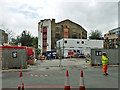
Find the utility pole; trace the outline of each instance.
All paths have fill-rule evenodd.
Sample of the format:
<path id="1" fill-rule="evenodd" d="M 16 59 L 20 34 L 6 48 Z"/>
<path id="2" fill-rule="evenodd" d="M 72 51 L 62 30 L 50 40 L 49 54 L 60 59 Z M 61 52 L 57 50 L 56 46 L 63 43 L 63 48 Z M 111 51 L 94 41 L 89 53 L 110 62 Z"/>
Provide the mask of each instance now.
<path id="1" fill-rule="evenodd" d="M 63 50 L 62 55 L 64 58 L 64 27 L 62 27 L 63 31 Z"/>
<path id="2" fill-rule="evenodd" d="M 59 67 L 61 67 L 61 53 L 60 42 L 59 43 L 59 56 L 60 62 Z"/>

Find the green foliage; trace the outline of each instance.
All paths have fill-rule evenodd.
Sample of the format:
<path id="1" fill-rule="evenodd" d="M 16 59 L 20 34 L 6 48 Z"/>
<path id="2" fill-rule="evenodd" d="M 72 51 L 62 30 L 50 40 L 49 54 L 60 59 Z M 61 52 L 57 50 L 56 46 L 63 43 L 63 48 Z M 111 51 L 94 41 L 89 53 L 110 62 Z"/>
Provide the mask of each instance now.
<path id="1" fill-rule="evenodd" d="M 41 49 L 38 48 L 37 50 L 37 54 L 38 56 L 41 52 Z"/>
<path id="2" fill-rule="evenodd" d="M 38 37 L 33 37 L 31 38 L 32 40 L 32 46 L 36 47 L 37 49 L 38 43 Z"/>
<path id="3" fill-rule="evenodd" d="M 93 31 L 91 31 L 89 38 L 90 39 L 98 39 L 98 40 L 102 38 L 102 34 L 101 31 L 97 30 Z"/>
<path id="4" fill-rule="evenodd" d="M 35 47 L 37 48 L 38 42 L 38 37 L 35 37 L 31 36 L 31 34 L 25 30 L 24 30 L 20 36 L 17 36 L 16 40 L 15 38 L 12 38 L 12 42 L 10 42 L 14 45 L 18 45 L 16 44 L 20 43 L 22 44 L 22 46 Z"/>

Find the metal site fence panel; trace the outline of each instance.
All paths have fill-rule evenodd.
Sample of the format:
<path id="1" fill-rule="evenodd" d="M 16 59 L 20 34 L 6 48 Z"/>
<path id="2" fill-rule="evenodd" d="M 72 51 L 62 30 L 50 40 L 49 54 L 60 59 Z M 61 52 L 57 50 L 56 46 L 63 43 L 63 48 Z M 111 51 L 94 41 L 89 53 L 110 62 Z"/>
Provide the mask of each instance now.
<path id="1" fill-rule="evenodd" d="M 100 64 L 101 66 L 102 62 L 102 53 L 104 53 L 104 51 L 107 55 L 109 59 L 109 65 L 119 65 L 120 63 L 119 59 L 120 57 L 120 48 L 116 49 L 91 49 L 91 65 Z"/>
<path id="2" fill-rule="evenodd" d="M 2 55 L 2 51 L 0 47 L 0 65 L 1 63 Z"/>
<path id="3" fill-rule="evenodd" d="M 27 50 L 25 49 L 2 49 L 2 67 L 3 69 L 12 68 L 27 68 L 27 63 L 26 65 L 27 57 Z"/>
<path id="4" fill-rule="evenodd" d="M 118 62 L 120 65 L 120 49 L 119 47 L 118 54 Z"/>

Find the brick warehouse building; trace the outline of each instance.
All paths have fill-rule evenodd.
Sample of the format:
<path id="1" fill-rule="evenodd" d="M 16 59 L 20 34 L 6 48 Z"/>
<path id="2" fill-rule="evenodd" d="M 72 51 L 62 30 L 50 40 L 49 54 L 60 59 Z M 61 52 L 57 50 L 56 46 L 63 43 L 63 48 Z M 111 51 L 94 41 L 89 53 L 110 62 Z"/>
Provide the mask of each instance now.
<path id="1" fill-rule="evenodd" d="M 78 24 L 75 23 L 68 19 L 65 20 L 57 23 L 55 23 L 55 19 L 49 20 L 51 19 L 43 19 L 45 20 L 41 20 L 38 24 L 38 49 L 39 47 L 42 51 L 42 54 L 46 54 L 47 51 L 56 51 L 56 41 L 57 41 L 63 38 L 68 38 L 83 39 L 87 39 L 87 32 L 83 27 Z"/>

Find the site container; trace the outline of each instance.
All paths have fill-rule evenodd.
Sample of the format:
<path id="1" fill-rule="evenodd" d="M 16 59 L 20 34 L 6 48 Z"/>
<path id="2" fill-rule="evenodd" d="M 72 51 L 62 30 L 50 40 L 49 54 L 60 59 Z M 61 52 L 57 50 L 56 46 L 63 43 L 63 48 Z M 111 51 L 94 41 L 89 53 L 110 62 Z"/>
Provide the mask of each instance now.
<path id="1" fill-rule="evenodd" d="M 70 53 L 69 49 L 70 50 L 75 53 L 72 55 L 77 54 L 78 56 L 81 55 L 86 55 L 91 53 L 91 49 L 98 48 L 103 48 L 103 40 L 95 40 L 81 39 L 69 39 L 71 38 L 67 39 L 69 38 L 66 38 L 59 40 L 56 42 L 56 46 L 57 50 L 56 51 L 58 55 L 60 51 L 59 48 L 61 49 L 61 54 L 65 56 L 63 57 L 69 57 L 69 51 Z"/>
<path id="2" fill-rule="evenodd" d="M 116 49 L 91 49 L 91 63 L 92 65 L 101 64 L 102 66 L 102 54 L 105 53 L 106 53 L 109 59 L 109 64 L 112 65 L 119 65 L 120 63 L 120 59 L 119 61 L 120 57 L 120 48 Z"/>
<path id="3" fill-rule="evenodd" d="M 27 58 L 27 51 L 26 47 L 11 46 L 1 46 L 0 48 L 2 51 L 2 69 L 17 68 L 27 68 L 27 62 L 26 64 Z"/>

